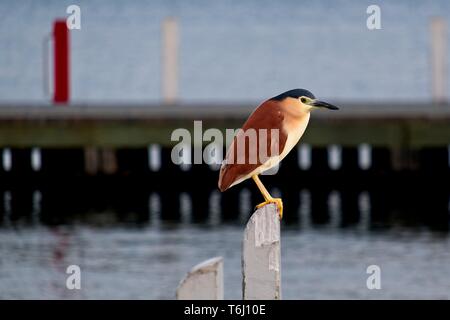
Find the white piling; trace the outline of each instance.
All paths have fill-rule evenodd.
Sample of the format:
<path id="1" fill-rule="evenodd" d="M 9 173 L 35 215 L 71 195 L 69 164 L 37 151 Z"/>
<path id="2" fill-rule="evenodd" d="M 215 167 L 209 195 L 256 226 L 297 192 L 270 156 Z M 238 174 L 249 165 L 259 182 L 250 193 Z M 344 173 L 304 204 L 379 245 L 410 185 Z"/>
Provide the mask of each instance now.
<path id="1" fill-rule="evenodd" d="M 178 300 L 223 300 L 224 295 L 223 292 L 223 257 L 216 257 L 205 261 L 195 266 L 185 277 L 180 283 L 177 289 L 176 296 Z"/>
<path id="2" fill-rule="evenodd" d="M 164 103 L 172 104 L 177 100 L 178 82 L 178 24 L 176 19 L 172 17 L 164 19 L 162 26 L 162 95 Z"/>
<path id="3" fill-rule="evenodd" d="M 110 175 L 116 173 L 118 169 L 118 162 L 116 153 L 114 149 L 110 148 L 103 148 L 99 151 L 101 151 L 101 165 L 103 173 Z"/>
<path id="4" fill-rule="evenodd" d="M 99 171 L 100 165 L 100 158 L 98 150 L 96 147 L 85 147 L 84 150 L 85 170 L 86 173 L 90 175 L 95 175 Z"/>
<path id="5" fill-rule="evenodd" d="M 281 279 L 280 234 L 280 224 L 278 212 L 274 203 L 263 207 L 255 211 L 247 224 L 244 235 L 242 259 L 243 285 L 243 300 L 276 300 L 281 299 Z"/>
<path id="6" fill-rule="evenodd" d="M 444 18 L 440 17 L 434 17 L 431 21 L 431 56 L 432 98 L 435 103 L 442 103 L 447 101 L 447 50 L 446 23 Z"/>

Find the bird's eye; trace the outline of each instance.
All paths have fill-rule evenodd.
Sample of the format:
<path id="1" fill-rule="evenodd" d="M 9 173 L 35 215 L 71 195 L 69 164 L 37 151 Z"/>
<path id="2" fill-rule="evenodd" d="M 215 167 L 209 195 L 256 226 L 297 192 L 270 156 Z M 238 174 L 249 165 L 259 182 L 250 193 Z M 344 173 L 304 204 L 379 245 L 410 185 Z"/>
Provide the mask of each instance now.
<path id="1" fill-rule="evenodd" d="M 307 101 L 307 99 L 303 97 L 302 96 L 301 101 L 302 103 L 306 103 Z"/>

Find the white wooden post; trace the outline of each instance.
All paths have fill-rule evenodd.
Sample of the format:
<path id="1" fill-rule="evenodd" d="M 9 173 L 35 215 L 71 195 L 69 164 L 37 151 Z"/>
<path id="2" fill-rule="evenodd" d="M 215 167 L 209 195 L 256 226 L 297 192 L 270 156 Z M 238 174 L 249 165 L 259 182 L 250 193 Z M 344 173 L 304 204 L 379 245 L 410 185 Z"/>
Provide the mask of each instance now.
<path id="1" fill-rule="evenodd" d="M 172 17 L 164 19 L 162 26 L 162 95 L 164 103 L 174 103 L 178 97 L 177 98 L 178 76 L 178 27 L 177 20 Z"/>
<path id="2" fill-rule="evenodd" d="M 244 237 L 242 258 L 243 286 L 243 300 L 276 300 L 281 299 L 281 279 L 280 246 L 280 224 L 279 217 L 275 204 L 270 204 L 261 208 L 254 212 L 246 226 Z"/>
<path id="3" fill-rule="evenodd" d="M 176 296 L 178 300 L 223 300 L 224 295 L 223 292 L 223 257 L 216 257 L 205 261 L 195 266 L 185 277 L 180 283 L 177 289 Z"/>
<path id="4" fill-rule="evenodd" d="M 440 17 L 434 17 L 431 21 L 431 54 L 432 88 L 432 98 L 434 102 L 439 103 L 447 102 L 447 50 L 446 23 L 444 18 Z"/>

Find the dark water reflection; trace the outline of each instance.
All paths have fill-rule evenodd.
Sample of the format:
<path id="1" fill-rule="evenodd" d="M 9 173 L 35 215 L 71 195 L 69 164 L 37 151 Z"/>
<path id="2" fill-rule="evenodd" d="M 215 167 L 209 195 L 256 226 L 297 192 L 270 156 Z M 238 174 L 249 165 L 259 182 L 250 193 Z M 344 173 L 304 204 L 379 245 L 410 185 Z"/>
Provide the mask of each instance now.
<path id="1" fill-rule="evenodd" d="M 80 223 L 88 225 L 103 225 L 107 227 L 116 224 L 147 226 L 160 225 L 162 221 L 184 224 L 198 224 L 206 226 L 216 226 L 224 223 L 241 225 L 246 222 L 254 208 L 262 199 L 256 189 L 244 187 L 228 193 L 221 193 L 217 190 L 194 192 L 177 191 L 171 192 L 143 191 L 121 189 L 123 196 L 118 197 L 116 192 L 79 193 L 76 197 L 69 191 L 54 189 L 50 190 L 12 189 L 0 190 L 0 226 L 6 228 L 14 226 L 59 225 L 70 225 Z M 284 195 L 279 188 L 272 188 L 271 194 L 283 197 L 285 206 L 283 225 L 291 227 L 298 226 L 302 228 L 320 227 L 337 228 L 352 228 L 360 230 L 379 230 L 400 227 L 416 229 L 426 229 L 447 233 L 449 229 L 450 195 L 445 190 L 430 200 L 412 194 L 403 198 L 401 193 L 395 195 L 395 201 L 388 195 L 366 190 L 312 189 L 296 189 Z"/>
<path id="2" fill-rule="evenodd" d="M 208 203 L 206 207 L 199 207 L 195 202 L 197 198 L 186 192 L 177 193 L 176 201 L 165 194 L 152 191 L 126 199 L 128 203 L 116 203 L 113 198 L 96 206 L 77 203 L 67 197 L 46 199 L 49 190 L 4 190 L 1 194 L 0 261 L 0 298 L 63 299 L 123 298 L 136 299 L 171 299 L 181 278 L 194 264 L 211 257 L 221 255 L 225 260 L 225 298 L 240 299 L 241 264 L 240 259 L 243 226 L 258 199 L 249 187 L 237 190 L 238 207 L 234 215 L 228 215 L 223 211 L 231 205 L 223 202 L 224 195 L 214 190 L 205 194 L 202 202 Z M 274 189 L 272 194 L 287 197 L 285 218 L 282 225 L 282 266 L 283 294 L 286 299 L 305 299 L 330 298 L 345 299 L 450 298 L 450 239 L 448 235 L 448 196 L 443 204 L 433 204 L 429 208 L 442 208 L 437 211 L 404 210 L 407 206 L 389 203 L 380 204 L 376 195 L 366 190 L 359 191 L 335 190 L 317 194 L 315 190 L 301 189 L 295 192 L 296 196 L 282 194 L 281 190 Z M 82 272 L 82 290 L 68 290 L 65 286 L 67 265 L 78 264 Z M 382 273 L 382 290 L 368 290 L 366 268 L 373 264 L 380 266 Z M 164 212 L 168 208 L 179 208 L 175 214 Z M 174 201 L 175 205 L 167 206 L 167 199 Z M 206 210 L 197 216 L 195 209 Z"/>

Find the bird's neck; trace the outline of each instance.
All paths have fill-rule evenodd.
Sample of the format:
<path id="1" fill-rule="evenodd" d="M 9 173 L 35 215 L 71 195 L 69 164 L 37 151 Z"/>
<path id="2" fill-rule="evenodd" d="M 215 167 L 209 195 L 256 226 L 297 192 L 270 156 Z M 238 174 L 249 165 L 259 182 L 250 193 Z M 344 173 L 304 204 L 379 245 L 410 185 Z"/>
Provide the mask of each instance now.
<path id="1" fill-rule="evenodd" d="M 310 112 L 290 112 L 286 114 L 284 121 L 284 129 L 288 132 L 299 132 L 300 137 L 301 136 L 306 128 L 308 124 L 310 117 Z"/>

